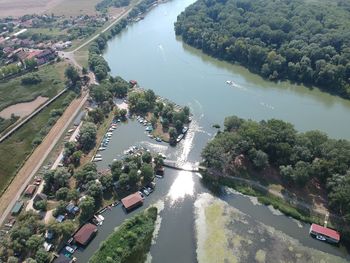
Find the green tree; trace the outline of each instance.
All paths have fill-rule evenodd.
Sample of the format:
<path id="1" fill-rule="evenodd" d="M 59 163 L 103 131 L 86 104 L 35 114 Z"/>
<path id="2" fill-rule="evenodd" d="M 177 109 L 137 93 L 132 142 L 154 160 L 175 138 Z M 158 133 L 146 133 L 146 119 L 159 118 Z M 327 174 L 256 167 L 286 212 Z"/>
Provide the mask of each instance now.
<path id="1" fill-rule="evenodd" d="M 97 132 L 96 127 L 93 123 L 85 122 L 82 126 L 81 128 L 79 140 L 78 141 L 81 148 L 84 152 L 88 152 L 90 150 L 94 147 L 96 142 L 96 138 Z"/>
<path id="2" fill-rule="evenodd" d="M 37 262 L 38 263 L 48 263 L 49 261 L 49 256 L 48 251 L 47 253 L 44 249 L 40 248 L 40 250 L 39 248 L 35 255 L 35 259 Z"/>
<path id="3" fill-rule="evenodd" d="M 26 247 L 31 251 L 29 252 L 33 253 L 39 249 L 43 244 L 44 242 L 44 238 L 42 236 L 38 235 L 32 235 L 26 242 Z"/>
<path id="4" fill-rule="evenodd" d="M 79 206 L 81 210 L 80 219 L 79 217 L 80 222 L 85 222 L 90 219 L 93 215 L 95 211 L 95 203 L 94 198 L 90 196 L 86 196 L 86 198 L 81 201 L 79 205 Z"/>
<path id="5" fill-rule="evenodd" d="M 112 176 L 115 181 L 118 181 L 121 174 L 122 174 L 122 170 L 123 164 L 122 162 L 117 160 L 118 161 L 114 161 L 111 166 L 111 170 Z"/>
<path id="6" fill-rule="evenodd" d="M 56 195 L 56 199 L 59 200 L 66 200 L 67 198 L 68 192 L 69 194 L 69 189 L 67 187 L 63 187 L 59 189 L 58 190 L 55 195 Z"/>
<path id="7" fill-rule="evenodd" d="M 141 166 L 141 175 L 143 178 L 144 185 L 149 183 L 153 180 L 154 176 L 154 172 L 153 168 L 151 164 L 146 163 Z"/>
<path id="8" fill-rule="evenodd" d="M 150 152 L 144 152 L 142 155 L 142 161 L 149 164 L 149 162 L 150 164 L 152 160 L 152 156 Z"/>
<path id="9" fill-rule="evenodd" d="M 80 77 L 78 72 L 73 66 L 69 65 L 66 69 L 65 71 L 65 75 L 68 80 L 69 82 L 70 80 L 71 85 L 74 86 L 76 85 L 77 81 L 80 81 Z"/>

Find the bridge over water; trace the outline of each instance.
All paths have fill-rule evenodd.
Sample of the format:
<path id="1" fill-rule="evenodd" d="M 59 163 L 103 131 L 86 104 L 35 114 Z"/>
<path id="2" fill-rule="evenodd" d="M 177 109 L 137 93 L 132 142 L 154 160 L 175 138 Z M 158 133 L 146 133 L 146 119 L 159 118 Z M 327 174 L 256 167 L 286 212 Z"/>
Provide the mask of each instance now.
<path id="1" fill-rule="evenodd" d="M 173 160 L 164 160 L 164 166 L 170 168 L 184 171 L 193 172 L 199 172 L 205 170 L 207 169 L 203 166 L 201 166 L 200 167 L 199 162 L 194 163 L 188 162 L 183 164 Z"/>

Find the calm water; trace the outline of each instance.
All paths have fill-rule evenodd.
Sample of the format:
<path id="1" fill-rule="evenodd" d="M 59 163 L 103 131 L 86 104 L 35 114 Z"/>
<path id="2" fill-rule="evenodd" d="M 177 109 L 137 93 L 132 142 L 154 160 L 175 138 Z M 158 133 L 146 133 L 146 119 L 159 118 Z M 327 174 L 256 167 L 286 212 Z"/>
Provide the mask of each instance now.
<path id="1" fill-rule="evenodd" d="M 157 238 L 151 248 L 150 255 L 151 262 L 162 263 L 187 263 L 196 262 L 196 250 L 194 218 L 194 203 L 198 194 L 209 191 L 201 184 L 200 174 L 166 169 L 164 179 L 156 179 L 156 189 L 150 196 L 146 198 L 144 206 L 129 214 L 125 214 L 120 206 L 112 208 L 112 210 L 104 212 L 105 222 L 99 229 L 97 237 L 90 243 L 86 249 L 77 251 L 75 255 L 79 262 L 85 263 L 99 247 L 101 242 L 107 238 L 115 228 L 127 218 L 155 203 L 161 208 L 161 222 Z M 118 126 L 107 149 L 101 153 L 104 161 L 98 163 L 98 169 L 107 168 L 114 158 L 120 158 L 123 151 L 133 145 L 140 145 L 148 148 L 153 152 L 160 152 L 166 154 L 169 159 L 175 159 L 185 163 L 188 158 L 196 147 L 192 148 L 194 139 L 199 133 L 194 121 L 192 132 L 175 148 L 170 147 L 166 144 L 156 142 L 148 138 L 144 131 L 144 127 L 135 121 L 131 121 Z M 308 234 L 309 226 L 282 215 L 275 215 L 266 206 L 258 205 L 249 198 L 240 194 L 228 193 L 220 197 L 228 203 L 254 219 L 273 227 L 300 241 L 305 246 L 350 259 L 344 248 L 334 247 L 311 238 Z"/>
<path id="2" fill-rule="evenodd" d="M 143 126 L 134 121 L 120 125 L 114 133 L 108 149 L 102 153 L 103 161 L 98 164 L 100 169 L 105 168 L 124 151 L 132 145 L 142 145 L 155 152 L 161 152 L 167 155 L 168 159 L 176 160 L 184 165 L 188 162 L 200 162 L 200 153 L 203 147 L 216 131 L 211 126 L 215 123 L 222 123 L 224 116 L 234 114 L 244 118 L 251 118 L 257 120 L 272 118 L 278 118 L 294 123 L 298 130 L 320 129 L 335 138 L 350 138 L 350 102 L 323 93 L 316 89 L 312 90 L 286 83 L 277 84 L 265 81 L 241 67 L 215 60 L 184 44 L 175 37 L 173 26 L 177 15 L 194 0 L 175 0 L 156 7 L 141 21 L 131 26 L 116 38 L 109 42 L 105 55 L 114 75 L 119 75 L 126 79 L 136 79 L 142 87 L 153 89 L 156 93 L 182 105 L 189 105 L 194 115 L 194 120 L 186 137 L 175 149 L 163 143 L 157 143 L 146 136 Z M 146 198 L 145 205 L 136 212 L 146 208 L 149 204 L 158 203 L 162 207 L 160 228 L 155 243 L 151 246 L 150 256 L 151 262 L 181 262 L 185 263 L 196 262 L 196 248 L 194 228 L 194 210 L 193 205 L 197 195 L 208 190 L 201 185 L 199 174 L 166 169 L 165 179 L 157 179 L 157 189 L 150 197 Z M 308 234 L 308 226 L 282 215 L 275 215 L 267 207 L 255 204 L 247 197 L 231 193 L 220 197 L 231 205 L 255 219 L 267 225 L 272 226 L 297 239 L 306 246 L 350 259 L 345 249 L 328 245 L 311 238 Z M 119 206 L 104 214 L 106 219 L 97 236 L 86 249 L 77 252 L 78 262 L 86 262 L 97 249 L 102 241 L 126 218 L 130 216 L 125 214 Z M 227 85 L 226 80 L 232 80 L 236 83 L 234 87 Z"/>
<path id="3" fill-rule="evenodd" d="M 163 4 L 152 10 L 145 19 L 128 27 L 125 31 L 108 43 L 108 47 L 104 56 L 110 66 L 113 75 L 119 75 L 127 79 L 136 79 L 142 87 L 153 89 L 156 93 L 172 100 L 181 105 L 190 105 L 199 120 L 201 126 L 206 129 L 214 123 L 221 123 L 225 116 L 234 114 L 244 118 L 249 118 L 257 120 L 273 118 L 277 118 L 294 123 L 297 129 L 303 131 L 313 129 L 318 129 L 327 133 L 332 137 L 350 139 L 350 102 L 327 94 L 315 89 L 311 90 L 307 88 L 290 84 L 285 82 L 277 84 L 265 80 L 239 66 L 232 65 L 212 58 L 182 43 L 180 39 L 176 39 L 173 26 L 178 14 L 194 0 L 176 0 Z M 233 80 L 237 85 L 233 87 L 226 84 L 226 80 Z"/>

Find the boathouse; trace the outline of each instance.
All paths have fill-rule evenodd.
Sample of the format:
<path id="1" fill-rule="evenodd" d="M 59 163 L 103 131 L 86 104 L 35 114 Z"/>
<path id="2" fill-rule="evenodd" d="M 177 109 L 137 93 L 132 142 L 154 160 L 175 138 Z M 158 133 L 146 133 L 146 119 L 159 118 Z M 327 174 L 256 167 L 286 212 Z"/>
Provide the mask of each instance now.
<path id="1" fill-rule="evenodd" d="M 122 199 L 121 201 L 127 212 L 131 211 L 133 209 L 143 205 L 143 199 L 140 193 L 136 192 L 136 193 L 130 195 Z"/>
<path id="2" fill-rule="evenodd" d="M 340 234 L 336 231 L 332 229 L 327 228 L 317 224 L 312 224 L 309 232 L 311 236 L 323 238 L 325 239 L 325 241 L 332 243 L 339 243 L 340 239 Z"/>
<path id="3" fill-rule="evenodd" d="M 79 229 L 79 230 L 74 236 L 74 240 L 81 245 L 86 246 L 96 234 L 97 232 L 97 227 L 94 225 L 90 223 L 87 223 Z"/>

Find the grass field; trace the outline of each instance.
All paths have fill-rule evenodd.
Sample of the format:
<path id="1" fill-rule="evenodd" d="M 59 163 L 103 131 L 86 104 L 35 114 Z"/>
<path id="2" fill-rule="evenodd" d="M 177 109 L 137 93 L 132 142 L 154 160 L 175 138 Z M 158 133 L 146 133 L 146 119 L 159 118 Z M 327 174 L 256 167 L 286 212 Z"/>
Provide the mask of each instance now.
<path id="1" fill-rule="evenodd" d="M 29 155 L 33 149 L 32 144 L 33 139 L 37 136 L 39 132 L 47 123 L 50 116 L 50 110 L 61 108 L 64 100 L 68 95 L 70 93 L 65 93 L 48 107 L 41 112 L 30 121 L 23 126 L 9 138 L 0 144 L 0 192 L 2 192 L 16 172 L 17 170 Z"/>
<path id="2" fill-rule="evenodd" d="M 0 111 L 5 108 L 16 103 L 25 102 L 33 100 L 40 95 L 42 96 L 51 98 L 64 88 L 64 71 L 67 63 L 62 62 L 52 65 L 45 66 L 41 68 L 35 73 L 39 75 L 43 82 L 35 85 L 29 85 L 25 86 L 21 84 L 22 77 L 15 78 L 5 82 L 0 82 Z"/>
<path id="3" fill-rule="evenodd" d="M 31 28 L 26 31 L 30 34 L 36 34 L 34 33 L 41 34 L 51 36 L 57 36 L 66 34 L 66 30 L 61 30 L 58 28 Z"/>

